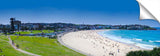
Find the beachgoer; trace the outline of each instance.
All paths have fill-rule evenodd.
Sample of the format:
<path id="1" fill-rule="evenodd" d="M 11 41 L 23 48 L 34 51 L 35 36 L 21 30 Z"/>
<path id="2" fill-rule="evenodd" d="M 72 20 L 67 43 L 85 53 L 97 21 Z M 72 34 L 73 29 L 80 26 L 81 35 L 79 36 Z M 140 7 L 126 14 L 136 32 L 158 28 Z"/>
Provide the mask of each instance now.
<path id="1" fill-rule="evenodd" d="M 0 51 L 1 52 L 3 52 L 1 48 Z"/>
<path id="2" fill-rule="evenodd" d="M 17 49 L 19 48 L 19 45 L 16 45 Z"/>
<path id="3" fill-rule="evenodd" d="M 118 49 L 118 54 L 120 51 L 120 49 Z"/>

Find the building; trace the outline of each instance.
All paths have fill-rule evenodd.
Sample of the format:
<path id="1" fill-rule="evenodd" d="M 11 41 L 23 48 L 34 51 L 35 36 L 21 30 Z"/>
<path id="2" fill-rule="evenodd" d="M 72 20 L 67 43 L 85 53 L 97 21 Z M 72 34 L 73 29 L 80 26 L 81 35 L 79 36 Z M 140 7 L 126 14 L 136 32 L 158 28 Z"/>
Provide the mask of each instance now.
<path id="1" fill-rule="evenodd" d="M 10 18 L 11 22 L 10 20 L 11 26 L 11 30 L 12 32 L 18 30 L 19 31 L 21 27 L 21 21 L 17 20 L 14 18 Z"/>

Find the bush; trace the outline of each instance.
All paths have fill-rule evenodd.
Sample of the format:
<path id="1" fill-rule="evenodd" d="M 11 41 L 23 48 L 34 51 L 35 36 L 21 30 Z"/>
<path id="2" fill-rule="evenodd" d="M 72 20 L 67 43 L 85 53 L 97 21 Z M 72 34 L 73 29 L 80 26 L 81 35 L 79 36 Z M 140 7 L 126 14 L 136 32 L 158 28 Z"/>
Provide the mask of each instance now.
<path id="1" fill-rule="evenodd" d="M 57 36 L 57 35 L 55 35 L 54 37 L 56 40 Z"/>
<path id="2" fill-rule="evenodd" d="M 53 37 L 49 36 L 49 39 L 57 39 L 57 35 L 56 35 Z"/>
<path id="3" fill-rule="evenodd" d="M 132 51 L 127 54 L 127 56 L 160 56 L 160 48 L 154 48 L 153 50 L 149 51 Z"/>

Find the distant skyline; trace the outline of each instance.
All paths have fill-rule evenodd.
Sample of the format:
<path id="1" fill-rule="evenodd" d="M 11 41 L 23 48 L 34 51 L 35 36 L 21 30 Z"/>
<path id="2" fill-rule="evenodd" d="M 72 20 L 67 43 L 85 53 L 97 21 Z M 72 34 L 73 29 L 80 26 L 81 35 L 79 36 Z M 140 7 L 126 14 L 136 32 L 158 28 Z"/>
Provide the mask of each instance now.
<path id="1" fill-rule="evenodd" d="M 148 25 L 154 27 L 160 27 L 160 25 L 157 21 L 153 20 L 139 20 L 139 11 L 138 2 L 137 4 L 136 0 L 37 0 L 5 0 L 0 2 L 0 24 L 9 24 L 9 20 L 11 17 L 15 17 L 16 19 L 21 21 L 24 23 L 55 23 L 59 22 L 68 23 L 82 24 L 83 22 L 86 24 L 101 24 L 116 25 L 123 24 L 121 25 L 128 24 L 137 24 Z"/>

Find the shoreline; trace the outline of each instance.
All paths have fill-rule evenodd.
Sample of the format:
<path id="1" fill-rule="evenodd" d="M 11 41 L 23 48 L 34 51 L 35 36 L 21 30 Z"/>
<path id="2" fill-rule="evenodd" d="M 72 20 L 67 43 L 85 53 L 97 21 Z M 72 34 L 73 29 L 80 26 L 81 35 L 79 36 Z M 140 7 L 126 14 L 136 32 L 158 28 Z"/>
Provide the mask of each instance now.
<path id="1" fill-rule="evenodd" d="M 103 37 L 105 38 L 112 40 L 116 42 L 117 42 L 128 45 L 129 46 L 131 46 L 137 48 L 141 50 L 150 50 L 152 49 L 148 49 L 142 48 L 141 47 L 134 45 L 136 44 L 131 44 L 118 41 L 107 37 Z M 98 32 L 106 31 L 110 31 L 108 30 L 101 30 L 103 31 L 98 31 L 97 33 L 98 35 L 102 36 L 103 35 L 98 34 Z"/>
<path id="2" fill-rule="evenodd" d="M 131 44 L 123 42 L 118 41 L 110 38 L 109 37 L 105 37 L 103 38 L 107 38 L 114 41 L 125 44 L 129 46 L 132 46 L 139 49 L 144 50 L 152 50 L 154 49 L 143 48 L 139 46 L 136 46 L 136 44 Z M 98 33 L 99 32 L 106 31 L 110 31 L 108 30 L 101 30 L 103 31 L 99 31 L 98 30 L 97 34 L 103 37 L 102 35 Z M 111 30 L 112 30 L 112 29 L 111 28 Z M 117 29 L 116 28 L 116 30 L 117 30 Z"/>
<path id="3" fill-rule="evenodd" d="M 80 31 L 74 32 L 70 32 L 61 37 L 62 42 L 66 45 L 71 47 L 72 49 L 73 47 L 73 51 L 75 49 L 84 53 L 91 54 L 93 56 L 105 56 L 114 55 L 125 56 L 127 52 L 128 53 L 130 51 L 143 50 L 145 50 L 141 48 L 130 44 L 126 44 L 118 41 L 115 41 L 109 38 L 101 36 L 101 35 L 96 32 L 107 31 L 103 29 L 101 30 L 90 30 Z"/>

